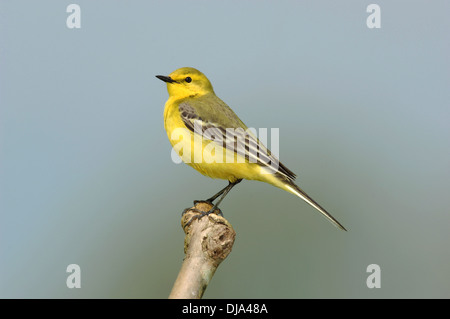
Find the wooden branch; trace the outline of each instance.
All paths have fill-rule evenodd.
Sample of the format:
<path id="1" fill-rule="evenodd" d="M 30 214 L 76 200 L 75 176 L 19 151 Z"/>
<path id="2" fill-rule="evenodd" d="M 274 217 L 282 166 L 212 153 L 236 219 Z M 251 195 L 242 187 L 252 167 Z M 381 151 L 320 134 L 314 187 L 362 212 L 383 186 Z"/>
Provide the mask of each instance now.
<path id="1" fill-rule="evenodd" d="M 202 298 L 203 294 L 216 270 L 219 265 L 230 253 L 234 242 L 236 233 L 229 222 L 224 218 L 214 213 L 199 219 L 195 219 L 186 226 L 191 219 L 200 213 L 190 210 L 182 216 L 181 223 L 186 235 L 184 246 L 185 257 L 180 271 L 168 299 L 198 299 Z M 201 211 L 208 211 L 213 207 L 205 202 L 199 202 L 193 207 Z"/>

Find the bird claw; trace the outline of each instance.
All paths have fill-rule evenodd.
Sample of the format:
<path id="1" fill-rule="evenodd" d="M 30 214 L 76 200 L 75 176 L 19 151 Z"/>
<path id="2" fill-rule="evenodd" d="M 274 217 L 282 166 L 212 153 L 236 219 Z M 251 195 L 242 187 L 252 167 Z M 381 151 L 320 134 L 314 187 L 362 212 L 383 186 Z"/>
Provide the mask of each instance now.
<path id="1" fill-rule="evenodd" d="M 183 210 L 182 215 L 183 216 L 189 211 L 199 213 L 196 215 L 192 216 L 192 218 L 185 224 L 184 228 L 185 228 L 189 225 L 196 219 L 200 220 L 202 217 L 207 216 L 213 213 L 218 210 L 217 216 L 218 215 L 223 217 L 223 214 L 220 208 L 215 208 L 213 207 L 212 209 L 206 212 L 200 210 L 196 208 L 187 208 Z M 206 202 L 204 201 L 196 201 L 199 202 Z"/>
<path id="2" fill-rule="evenodd" d="M 187 207 L 189 208 L 185 208 L 182 213 L 181 216 L 184 216 L 187 212 L 191 210 L 192 211 L 196 211 L 201 212 L 195 208 Z"/>

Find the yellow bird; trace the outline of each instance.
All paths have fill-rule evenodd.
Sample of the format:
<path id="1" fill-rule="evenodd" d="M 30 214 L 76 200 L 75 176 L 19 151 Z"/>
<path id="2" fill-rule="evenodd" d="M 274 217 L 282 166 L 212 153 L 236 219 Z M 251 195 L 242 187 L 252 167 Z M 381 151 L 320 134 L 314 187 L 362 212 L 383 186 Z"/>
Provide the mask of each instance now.
<path id="1" fill-rule="evenodd" d="M 209 212 L 202 212 L 199 218 L 215 211 L 220 203 L 231 189 L 243 179 L 262 181 L 282 189 L 301 198 L 317 210 L 337 227 L 346 230 L 338 221 L 294 183 L 296 175 L 280 162 L 257 138 L 238 117 L 227 104 L 217 97 L 209 80 L 204 74 L 193 68 L 185 67 L 176 70 L 167 76 L 157 75 L 157 78 L 167 83 L 169 98 L 165 104 L 164 117 L 164 125 L 173 148 L 185 163 L 191 166 L 204 175 L 214 178 L 224 179 L 230 181 L 227 186 L 206 201 L 212 205 L 217 198 L 221 196 Z"/>

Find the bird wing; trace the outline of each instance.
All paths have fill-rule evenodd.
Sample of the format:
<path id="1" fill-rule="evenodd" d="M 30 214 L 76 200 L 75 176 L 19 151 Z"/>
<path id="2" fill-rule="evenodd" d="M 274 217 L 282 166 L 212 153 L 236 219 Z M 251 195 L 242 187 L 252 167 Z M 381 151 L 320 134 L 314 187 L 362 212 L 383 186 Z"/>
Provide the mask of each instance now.
<path id="1" fill-rule="evenodd" d="M 231 150 L 243 157 L 251 163 L 256 163 L 268 169 L 280 177 L 294 182 L 296 175 L 280 162 L 258 139 L 226 104 L 215 95 L 207 95 L 193 99 L 186 99 L 179 103 L 179 110 L 181 118 L 188 129 L 194 133 L 199 134 L 204 138 L 219 144 L 221 146 Z"/>

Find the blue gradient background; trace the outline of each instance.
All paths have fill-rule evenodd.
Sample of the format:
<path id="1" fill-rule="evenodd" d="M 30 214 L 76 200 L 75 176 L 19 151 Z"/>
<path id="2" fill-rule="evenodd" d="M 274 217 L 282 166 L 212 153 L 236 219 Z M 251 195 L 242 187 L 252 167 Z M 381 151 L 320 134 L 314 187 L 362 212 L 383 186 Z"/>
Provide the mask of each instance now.
<path id="1" fill-rule="evenodd" d="M 204 298 L 444 298 L 450 297 L 449 253 L 450 227 L 450 82 L 449 1 L 376 1 L 381 7 L 381 30 L 366 28 L 366 8 L 370 1 L 76 1 L 81 7 L 81 30 L 71 30 L 66 27 L 68 1 L 0 1 L 0 298 L 167 298 L 183 258 L 183 233 L 180 226 L 180 213 L 194 199 L 205 198 L 227 184 L 223 181 L 207 179 L 184 164 L 176 165 L 170 159 L 170 145 L 163 127 L 163 107 L 167 97 L 166 86 L 154 77 L 184 66 L 197 67 L 210 78 L 219 97 L 226 101 L 249 127 L 280 127 L 280 155 L 282 162 L 299 175 L 298 183 L 350 230 L 346 233 L 337 230 L 304 202 L 287 193 L 258 182 L 243 182 L 230 194 L 221 207 L 238 234 L 232 254 L 219 268 Z M 72 263 L 81 265 L 82 289 L 66 288 L 66 266 Z M 373 263 L 381 265 L 381 289 L 366 288 L 366 267 Z"/>

